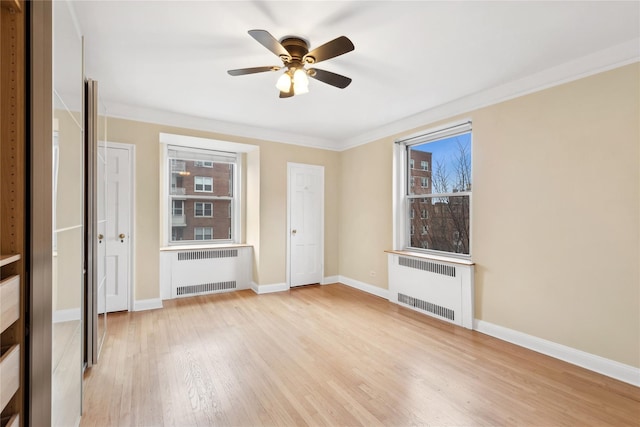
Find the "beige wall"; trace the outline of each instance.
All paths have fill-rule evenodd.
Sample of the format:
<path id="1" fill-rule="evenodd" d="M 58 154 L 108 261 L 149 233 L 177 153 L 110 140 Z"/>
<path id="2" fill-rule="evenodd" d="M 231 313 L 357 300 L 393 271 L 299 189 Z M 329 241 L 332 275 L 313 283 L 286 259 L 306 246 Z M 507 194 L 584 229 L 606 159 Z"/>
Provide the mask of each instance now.
<path id="1" fill-rule="evenodd" d="M 472 210 L 473 258 L 476 263 L 476 318 L 634 366 L 640 366 L 640 148 L 639 64 L 634 64 L 464 114 L 473 120 L 474 193 Z M 383 251 L 392 247 L 392 165 L 394 136 L 340 153 L 118 119 L 109 119 L 109 140 L 136 144 L 136 299 L 159 298 L 158 279 L 159 217 L 159 132 L 223 139 L 260 146 L 259 150 L 247 156 L 246 240 L 255 246 L 254 280 L 260 285 L 286 282 L 286 202 L 287 162 L 325 165 L 325 276 L 339 275 L 383 288 L 387 288 L 387 259 Z M 424 130 L 437 124 L 425 124 Z"/>
<path id="2" fill-rule="evenodd" d="M 286 208 L 287 162 L 305 163 L 325 166 L 325 276 L 338 275 L 337 230 L 339 169 L 338 165 L 339 153 L 335 152 L 284 144 L 254 140 L 180 128 L 113 118 L 108 118 L 108 141 L 132 144 L 136 145 L 135 202 L 135 272 L 134 283 L 136 300 L 159 298 L 159 249 L 161 244 L 160 205 L 160 153 L 159 134 L 163 132 L 258 145 L 260 151 L 247 155 L 246 164 L 251 170 L 247 172 L 246 227 L 246 240 L 255 245 L 254 280 L 259 284 L 273 284 L 286 282 Z M 259 191 L 252 187 L 259 183 Z"/>
<path id="3" fill-rule="evenodd" d="M 637 367 L 640 363 L 640 104 L 640 65 L 633 64 L 465 114 L 473 120 L 473 163 L 472 250 L 476 268 L 476 318 Z M 340 275 L 386 288 L 387 261 L 382 252 L 392 246 L 392 137 L 341 153 Z"/>
<path id="4" fill-rule="evenodd" d="M 383 288 L 387 288 L 387 257 L 384 251 L 392 248 L 392 173 L 393 143 L 387 140 L 375 142 L 342 152 L 341 163 L 341 190 L 339 224 L 340 275 Z"/>

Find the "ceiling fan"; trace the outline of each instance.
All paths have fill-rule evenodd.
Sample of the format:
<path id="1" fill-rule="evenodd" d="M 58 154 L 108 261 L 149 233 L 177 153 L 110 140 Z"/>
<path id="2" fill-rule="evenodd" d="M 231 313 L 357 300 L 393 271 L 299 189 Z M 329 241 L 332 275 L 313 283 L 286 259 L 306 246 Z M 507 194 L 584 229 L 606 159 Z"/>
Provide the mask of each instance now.
<path id="1" fill-rule="evenodd" d="M 268 31 L 259 29 L 247 31 L 253 38 L 280 58 L 284 66 L 267 66 L 228 70 L 228 74 L 235 76 L 280 70 L 286 68 L 285 72 L 278 80 L 276 86 L 280 91 L 280 98 L 287 98 L 308 92 L 308 76 L 327 84 L 343 89 L 347 87 L 351 82 L 350 78 L 331 72 L 315 68 L 305 68 L 306 65 L 310 65 L 339 56 L 354 50 L 354 45 L 347 37 L 342 36 L 328 42 L 310 51 L 306 41 L 298 37 L 288 36 L 279 41 L 272 36 Z"/>

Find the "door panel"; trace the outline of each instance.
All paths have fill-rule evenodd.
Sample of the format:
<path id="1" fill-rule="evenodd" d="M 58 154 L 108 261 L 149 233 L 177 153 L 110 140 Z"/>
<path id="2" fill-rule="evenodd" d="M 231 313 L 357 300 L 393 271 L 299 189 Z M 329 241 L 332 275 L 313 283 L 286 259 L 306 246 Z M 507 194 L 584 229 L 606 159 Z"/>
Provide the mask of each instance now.
<path id="1" fill-rule="evenodd" d="M 323 168 L 318 166 L 289 164 L 289 221 L 290 225 L 289 238 L 290 257 L 289 261 L 290 275 L 290 286 L 297 286 L 322 282 L 323 274 L 323 220 L 324 172 Z"/>
<path id="2" fill-rule="evenodd" d="M 106 165 L 107 169 L 106 208 L 107 218 L 105 230 L 106 270 L 106 312 L 128 310 L 129 280 L 130 228 L 130 221 L 131 165 L 130 150 L 109 146 L 106 148 L 107 158 Z"/>

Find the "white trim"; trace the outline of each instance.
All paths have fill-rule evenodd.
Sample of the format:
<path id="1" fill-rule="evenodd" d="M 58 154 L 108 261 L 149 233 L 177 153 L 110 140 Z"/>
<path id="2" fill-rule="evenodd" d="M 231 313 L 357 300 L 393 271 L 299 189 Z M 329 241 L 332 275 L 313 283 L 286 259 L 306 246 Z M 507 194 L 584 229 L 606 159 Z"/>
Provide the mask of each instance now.
<path id="1" fill-rule="evenodd" d="M 251 281 L 251 288 L 255 293 L 260 294 L 264 294 L 277 292 L 288 291 L 289 287 L 287 283 L 280 283 L 265 285 L 258 285 Z"/>
<path id="2" fill-rule="evenodd" d="M 370 284 L 353 279 L 340 275 L 338 281 L 343 284 L 354 288 L 368 293 L 389 300 L 389 293 L 388 289 L 384 289 Z"/>
<path id="3" fill-rule="evenodd" d="M 514 330 L 487 322 L 479 319 L 474 319 L 474 330 L 517 345 L 564 361 L 604 375 L 636 386 L 640 388 L 640 368 L 633 367 L 619 362 L 559 344 Z"/>
<path id="4" fill-rule="evenodd" d="M 108 140 L 99 142 L 99 146 L 105 147 L 105 150 L 110 147 L 127 150 L 129 151 L 130 165 L 130 190 L 129 194 L 130 198 L 129 203 L 130 208 L 129 211 L 130 218 L 129 231 L 129 237 L 127 242 L 129 247 L 128 268 L 129 271 L 127 305 L 129 311 L 135 311 L 135 268 L 136 262 L 135 247 L 136 249 L 135 240 L 136 206 L 136 147 L 134 144 L 114 142 Z"/>
<path id="5" fill-rule="evenodd" d="M 196 130 L 200 130 L 240 137 L 244 137 L 335 151 L 343 151 L 381 139 L 481 108 L 573 81 L 640 61 L 637 47 L 640 40 L 636 38 L 564 63 L 518 80 L 510 82 L 446 103 L 434 107 L 353 137 L 342 140 L 333 140 L 275 130 L 195 116 L 113 102 L 109 102 L 109 117 L 120 118 Z"/>
<path id="6" fill-rule="evenodd" d="M 233 153 L 247 153 L 259 149 L 259 146 L 255 145 L 208 138 L 190 136 L 178 134 L 160 133 L 159 136 L 159 142 L 162 144 L 171 145 L 190 148 L 196 148 L 208 150 L 221 151 Z"/>
<path id="7" fill-rule="evenodd" d="M 80 308 L 74 308 L 72 309 L 55 310 L 53 313 L 52 320 L 53 324 L 58 323 L 73 321 L 77 321 L 81 320 L 81 313 Z"/>
<path id="8" fill-rule="evenodd" d="M 114 102 L 108 102 L 109 117 L 119 118 L 176 127 L 193 130 L 199 130 L 232 136 L 249 138 L 264 141 L 270 141 L 302 146 L 339 151 L 341 148 L 339 142 L 332 140 L 294 133 L 236 123 L 217 120 L 213 118 L 201 117 L 178 113 L 157 109 L 143 107 Z"/>
<path id="9" fill-rule="evenodd" d="M 324 213 L 325 199 L 325 167 L 322 165 L 316 165 L 291 162 L 287 162 L 287 198 L 286 243 L 286 283 L 288 287 L 291 287 L 291 226 L 291 172 L 293 167 L 301 167 L 319 171 L 321 176 L 321 180 L 320 184 L 321 188 L 320 195 L 321 195 L 319 212 L 320 212 L 320 262 L 321 275 L 320 282 L 324 277 L 324 263 L 325 217 Z"/>
<path id="10" fill-rule="evenodd" d="M 161 244 L 164 248 L 170 246 L 171 237 L 170 216 L 168 212 L 168 201 L 170 197 L 169 191 L 171 179 L 167 169 L 168 150 L 170 145 L 212 151 L 222 151 L 231 153 L 247 153 L 259 149 L 257 145 L 238 143 L 227 141 L 176 134 L 159 133 L 160 152 L 159 161 L 160 179 L 162 183 L 159 199 L 162 207 L 160 212 L 161 232 Z M 228 242 L 242 242 L 244 238 L 241 225 L 244 217 L 242 201 L 244 197 L 242 177 L 246 166 L 242 155 L 236 155 L 234 163 L 233 189 L 232 206 L 233 214 L 231 218 L 233 241 L 229 238 Z M 212 193 L 212 191 L 196 191 L 194 178 L 194 192 L 199 193 Z M 184 244 L 188 245 L 198 245 L 198 241 L 194 240 Z M 211 197 L 204 194 L 201 197 Z"/>
<path id="11" fill-rule="evenodd" d="M 134 307 L 133 311 L 142 311 L 155 309 L 159 309 L 163 308 L 162 298 L 151 298 L 153 299 L 138 300 L 134 301 Z"/>
<path id="12" fill-rule="evenodd" d="M 342 141 L 340 152 L 374 141 L 462 114 L 475 110 L 573 81 L 640 61 L 638 50 L 639 39 L 634 39 L 559 65 L 520 79 L 502 84 L 450 102 L 439 105 L 427 110 L 377 128 L 357 136 Z"/>
<path id="13" fill-rule="evenodd" d="M 336 275 L 332 276 L 328 276 L 324 277 L 321 283 L 323 285 L 338 283 L 340 278 L 340 276 Z"/>

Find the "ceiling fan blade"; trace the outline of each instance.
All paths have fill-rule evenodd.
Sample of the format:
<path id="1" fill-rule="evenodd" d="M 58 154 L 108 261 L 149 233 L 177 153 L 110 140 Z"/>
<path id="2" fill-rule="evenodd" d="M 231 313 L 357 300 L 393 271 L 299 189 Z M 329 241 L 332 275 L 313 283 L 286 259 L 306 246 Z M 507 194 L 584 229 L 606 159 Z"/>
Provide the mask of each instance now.
<path id="1" fill-rule="evenodd" d="M 247 32 L 257 41 L 269 50 L 278 56 L 281 57 L 291 58 L 289 52 L 281 45 L 279 41 L 272 36 L 268 31 L 264 30 L 251 30 Z"/>
<path id="2" fill-rule="evenodd" d="M 233 76 L 237 76 L 256 73 L 272 71 L 277 71 L 282 68 L 279 66 L 264 66 L 260 67 L 246 68 L 240 69 L 228 70 L 227 73 Z"/>
<path id="3" fill-rule="evenodd" d="M 311 63 L 316 63 L 342 55 L 351 51 L 355 48 L 352 42 L 346 36 L 341 36 L 318 47 L 309 52 L 305 55 L 305 59 L 311 57 L 315 59 Z"/>
<path id="4" fill-rule="evenodd" d="M 352 79 L 335 73 L 319 69 L 310 69 L 309 76 L 324 83 L 343 89 L 347 87 L 352 81 Z"/>

